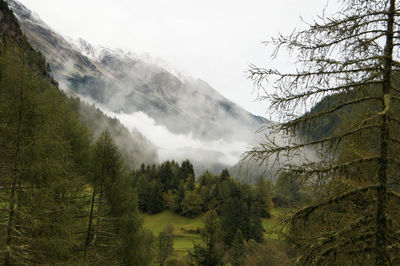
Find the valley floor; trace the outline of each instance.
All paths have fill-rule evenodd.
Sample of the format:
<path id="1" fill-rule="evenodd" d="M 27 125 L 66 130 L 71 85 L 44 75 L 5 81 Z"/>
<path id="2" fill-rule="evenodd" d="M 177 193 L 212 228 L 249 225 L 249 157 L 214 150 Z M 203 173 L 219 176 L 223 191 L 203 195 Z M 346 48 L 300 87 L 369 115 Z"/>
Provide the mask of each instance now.
<path id="1" fill-rule="evenodd" d="M 200 241 L 200 231 L 203 226 L 203 224 L 201 216 L 193 218 L 189 218 L 181 216 L 170 211 L 164 211 L 155 215 L 143 214 L 144 223 L 144 227 L 152 231 L 156 236 L 160 232 L 167 226 L 173 226 L 174 230 L 174 248 L 177 256 L 186 256 L 193 245 L 193 241 Z M 277 240 L 278 238 L 277 234 L 273 232 L 279 215 L 287 211 L 287 209 L 275 208 L 272 211 L 272 218 L 266 219 L 267 218 L 262 219 L 262 224 L 265 230 L 264 234 L 265 240 Z"/>

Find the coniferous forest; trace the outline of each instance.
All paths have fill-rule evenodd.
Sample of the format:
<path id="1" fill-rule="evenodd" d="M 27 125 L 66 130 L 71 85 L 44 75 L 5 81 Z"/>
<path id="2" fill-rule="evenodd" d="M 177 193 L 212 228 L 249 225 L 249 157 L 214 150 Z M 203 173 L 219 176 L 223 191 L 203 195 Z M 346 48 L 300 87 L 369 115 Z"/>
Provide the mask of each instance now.
<path id="1" fill-rule="evenodd" d="M 274 79 L 273 92 L 266 92 L 272 109 L 284 118 L 270 127 L 268 134 L 287 137 L 284 144 L 271 138 L 246 153 L 244 159 L 257 161 L 260 168 L 267 164 L 273 170 L 249 182 L 226 169 L 219 173 L 206 172 L 196 175 L 191 160 L 157 162 L 156 150 L 142 135 L 125 130 L 117 120 L 109 118 L 97 108 L 65 94 L 59 87 L 44 56 L 31 45 L 6 1 L 0 0 L 0 236 L 0 263 L 6 265 L 297 265 L 400 265 L 400 253 L 399 100 L 400 102 L 398 48 L 400 44 L 400 7 L 396 0 L 342 1 L 343 10 L 338 18 L 322 18 L 307 28 L 273 40 L 274 47 L 288 49 L 304 65 L 293 74 L 251 66 L 249 76 L 261 91 Z M 177 221 L 196 224 L 195 228 L 165 220 L 157 221 L 161 217 L 170 217 Z M 313 160 L 301 160 L 304 153 L 313 154 Z M 299 108 L 303 110 L 300 116 L 293 113 Z M 188 235 L 195 236 L 187 243 Z"/>
<path id="2" fill-rule="evenodd" d="M 140 213 L 157 213 L 168 209 L 182 216 L 193 217 L 206 213 L 206 222 L 210 222 L 211 232 L 204 232 L 204 242 L 197 243 L 191 254 L 193 263 L 199 263 L 213 256 L 208 265 L 222 264 L 224 250 L 251 239 L 261 243 L 263 239 L 262 217 L 269 217 L 272 206 L 272 185 L 261 179 L 256 187 L 238 183 L 231 178 L 227 169 L 217 176 L 206 172 L 196 180 L 191 162 L 187 160 L 180 164 L 168 161 L 158 165 L 143 165 L 137 170 L 129 170 L 134 168 L 117 147 L 109 131 L 105 131 L 94 138 L 93 126 L 83 119 L 76 110 L 77 100 L 68 98 L 58 87 L 43 56 L 33 49 L 20 29 L 18 23 L 6 3 L 1 1 L 1 52 L 0 56 L 1 78 L 0 92 L 1 198 L 1 232 L 4 237 L 0 244 L 2 263 L 6 265 L 37 264 L 102 265 L 149 265 L 157 261 L 164 262 L 171 253 L 171 232 L 165 231 L 155 237 L 151 231 L 144 229 Z M 219 234 L 207 242 L 210 233 L 215 235 Z M 226 247 L 208 246 L 215 243 Z M 207 254 L 209 248 L 213 254 Z"/>

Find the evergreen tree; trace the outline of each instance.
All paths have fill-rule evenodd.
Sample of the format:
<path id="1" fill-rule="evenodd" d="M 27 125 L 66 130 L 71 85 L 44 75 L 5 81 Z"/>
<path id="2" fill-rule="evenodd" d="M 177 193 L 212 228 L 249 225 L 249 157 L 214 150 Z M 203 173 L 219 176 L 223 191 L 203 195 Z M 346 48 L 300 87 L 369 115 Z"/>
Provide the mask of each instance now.
<path id="1" fill-rule="evenodd" d="M 181 211 L 182 215 L 189 217 L 193 217 L 199 215 L 201 212 L 203 208 L 203 203 L 200 197 L 196 191 L 186 190 L 184 199 L 183 200 L 181 204 Z"/>
<path id="2" fill-rule="evenodd" d="M 20 30 L 15 18 L 4 1 L 0 0 L 0 150 L 0 203 L 3 207 L 1 213 L 0 231 L 4 237 L 0 245 L 2 259 L 5 265 L 57 265 L 61 264 L 82 265 L 90 263 L 128 265 L 146 265 L 151 255 L 147 251 L 152 241 L 150 235 L 142 230 L 137 208 L 137 198 L 131 186 L 132 180 L 127 179 L 119 153 L 108 134 L 104 133 L 95 145 L 93 153 L 90 147 L 91 137 L 86 127 L 81 124 L 70 100 L 57 87 L 49 72 L 49 67 L 41 54 L 34 51 Z M 89 158 L 92 153 L 94 158 Z"/>
<path id="3" fill-rule="evenodd" d="M 219 224 L 218 215 L 215 210 L 211 210 L 203 215 L 204 228 L 201 233 L 202 243 L 194 243 L 193 251 L 189 252 L 190 257 L 199 265 L 211 266 L 222 265 L 222 258 L 223 252 L 216 246 L 219 241 L 219 236 L 218 230 Z"/>
<path id="4" fill-rule="evenodd" d="M 229 247 L 232 243 L 234 239 L 236 233 L 239 229 L 242 232 L 246 239 L 249 239 L 250 227 L 250 219 L 248 209 L 246 204 L 243 199 L 237 198 L 231 198 L 227 199 L 223 205 L 220 220 L 221 218 L 221 234 L 223 238 L 224 243 Z"/>
<path id="5" fill-rule="evenodd" d="M 185 187 L 184 182 L 185 181 L 181 180 L 176 191 L 175 203 L 174 206 L 176 207 L 175 210 L 176 213 L 182 213 L 182 203 L 185 197 Z"/>
<path id="6" fill-rule="evenodd" d="M 138 194 L 138 205 L 140 210 L 144 212 L 148 211 L 149 202 L 151 194 L 151 185 L 147 177 L 147 175 L 143 174 L 141 174 L 138 178 L 136 184 L 136 190 Z"/>
<path id="7" fill-rule="evenodd" d="M 157 238 L 157 260 L 160 264 L 160 266 L 164 265 L 164 264 L 166 260 L 174 251 L 173 245 L 174 241 L 173 236 L 173 227 L 168 227 L 164 228 L 164 230 L 160 232 Z"/>
<path id="8" fill-rule="evenodd" d="M 172 169 L 171 164 L 169 161 L 165 161 L 167 162 L 162 163 L 158 172 L 158 174 L 157 174 L 161 184 L 163 185 L 163 192 L 165 192 L 168 190 L 173 188 L 173 184 L 174 174 Z"/>
<path id="9" fill-rule="evenodd" d="M 164 208 L 163 188 L 163 184 L 157 179 L 153 179 L 150 183 L 150 188 L 149 197 L 147 201 L 147 205 L 146 208 L 150 214 L 151 212 L 152 214 L 161 212 Z"/>
<path id="10" fill-rule="evenodd" d="M 255 185 L 254 192 L 254 196 L 255 204 L 256 202 L 259 206 L 261 212 L 261 216 L 264 217 L 270 218 L 271 214 L 270 213 L 273 205 L 272 202 L 272 185 L 270 181 L 265 181 L 261 176 L 257 181 Z"/>
<path id="11" fill-rule="evenodd" d="M 194 171 L 194 170 L 193 166 L 189 160 L 186 160 L 182 162 L 180 169 L 181 179 L 185 180 L 188 176 L 195 176 Z"/>
<path id="12" fill-rule="evenodd" d="M 235 235 L 235 237 L 232 243 L 232 245 L 230 251 L 230 259 L 232 266 L 239 266 L 244 265 L 245 258 L 244 257 L 244 242 L 243 244 L 244 239 L 243 235 L 240 230 L 238 230 Z"/>
<path id="13" fill-rule="evenodd" d="M 280 207 L 288 207 L 297 205 L 300 203 L 301 197 L 299 190 L 300 188 L 299 181 L 297 180 L 295 175 L 285 172 L 281 172 L 278 177 L 275 186 L 276 195 L 274 197 L 274 202 Z"/>
<path id="14" fill-rule="evenodd" d="M 227 169 L 225 169 L 221 172 L 220 177 L 221 182 L 228 180 L 230 178 L 230 174 Z"/>
<path id="15" fill-rule="evenodd" d="M 1 43 L 0 64 L 1 73 L 0 84 L 0 160 L 1 184 L 4 189 L 1 193 L 1 203 L 8 208 L 7 213 L 3 212 L 6 223 L 1 222 L 1 229 L 5 237 L 2 247 L 4 258 L 4 264 L 49 264 L 63 262 L 75 262 L 79 257 L 76 251 L 79 245 L 79 232 L 81 228 L 85 195 L 82 189 L 84 181 L 83 177 L 87 172 L 86 160 L 88 155 L 89 137 L 87 130 L 80 123 L 68 104 L 65 96 L 54 87 L 48 75 L 48 66 L 41 55 L 32 49 L 26 39 L 18 30 L 18 24 L 2 26 L 2 34 L 6 41 Z M 3 24 L 7 22 L 14 15 L 2 4 Z M 13 35 L 5 37 L 4 29 L 15 30 Z M 5 192 L 9 187 L 9 193 Z"/>
<path id="16" fill-rule="evenodd" d="M 92 197 L 85 246 L 85 254 L 90 247 L 92 252 L 89 260 L 98 263 L 116 263 L 117 259 L 116 254 L 121 245 L 117 235 L 118 230 L 117 226 L 120 221 L 121 216 L 116 213 L 115 208 L 119 208 L 115 205 L 114 189 L 119 186 L 123 175 L 123 168 L 120 154 L 113 141 L 109 133 L 105 131 L 96 142 L 94 147 L 93 170 L 93 178 L 92 182 L 93 186 L 92 193 Z M 94 209 L 96 209 L 96 215 L 94 215 Z"/>

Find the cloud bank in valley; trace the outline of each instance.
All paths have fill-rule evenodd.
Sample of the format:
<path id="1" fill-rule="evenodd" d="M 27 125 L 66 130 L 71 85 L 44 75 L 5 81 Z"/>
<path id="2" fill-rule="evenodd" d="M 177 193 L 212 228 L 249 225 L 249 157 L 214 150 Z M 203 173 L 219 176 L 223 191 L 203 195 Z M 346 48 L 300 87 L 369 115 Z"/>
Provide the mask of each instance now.
<path id="1" fill-rule="evenodd" d="M 165 126 L 157 124 L 153 118 L 142 112 L 137 112 L 129 114 L 123 113 L 117 113 L 106 111 L 106 114 L 119 120 L 129 129 L 131 130 L 135 128 L 139 131 L 158 147 L 159 157 L 161 161 L 175 159 L 173 160 L 195 159 L 203 161 L 206 160 L 213 160 L 217 159 L 217 163 L 232 165 L 238 162 L 242 153 L 248 149 L 250 145 L 244 142 L 234 141 L 228 141 L 224 139 L 220 139 L 215 141 L 202 141 L 194 138 L 191 132 L 188 134 L 175 134 L 169 131 Z M 208 154 L 210 158 L 205 158 Z"/>

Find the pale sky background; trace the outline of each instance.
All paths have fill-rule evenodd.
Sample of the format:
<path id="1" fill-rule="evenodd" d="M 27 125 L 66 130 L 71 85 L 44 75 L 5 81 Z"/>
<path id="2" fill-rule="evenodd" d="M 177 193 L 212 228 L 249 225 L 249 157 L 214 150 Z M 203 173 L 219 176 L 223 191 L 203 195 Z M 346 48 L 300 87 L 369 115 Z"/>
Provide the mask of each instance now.
<path id="1" fill-rule="evenodd" d="M 267 103 L 255 101 L 256 96 L 253 92 L 253 83 L 244 77 L 250 63 L 265 67 L 277 66 L 281 68 L 289 67 L 284 57 L 278 61 L 271 61 L 271 48 L 267 48 L 260 43 L 275 36 L 280 32 L 286 34 L 303 25 L 300 16 L 308 22 L 317 16 L 327 4 L 327 0 L 169 0 L 18 0 L 38 14 L 48 25 L 61 34 L 74 38 L 82 37 L 92 43 L 126 50 L 138 53 L 147 52 L 156 57 L 160 57 L 185 74 L 205 80 L 223 95 L 252 113 L 268 117 Z M 329 7 L 335 8 L 337 0 L 329 0 Z"/>

